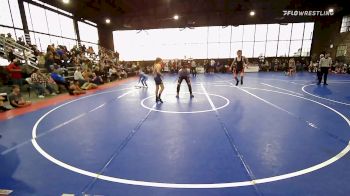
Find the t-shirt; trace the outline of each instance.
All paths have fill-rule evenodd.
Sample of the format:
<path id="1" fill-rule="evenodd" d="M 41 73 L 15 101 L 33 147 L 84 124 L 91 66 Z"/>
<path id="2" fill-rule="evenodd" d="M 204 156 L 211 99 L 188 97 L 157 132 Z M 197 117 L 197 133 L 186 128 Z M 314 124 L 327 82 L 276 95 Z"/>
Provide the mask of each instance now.
<path id="1" fill-rule="evenodd" d="M 183 69 L 184 68 L 180 69 L 178 73 L 179 75 L 179 77 L 188 77 L 190 73 L 191 72 L 187 69 L 185 68 Z"/>
<path id="2" fill-rule="evenodd" d="M 320 61 L 319 65 L 320 63 L 320 67 L 330 67 L 332 64 L 332 60 L 329 56 L 328 58 L 321 58 Z"/>
<path id="3" fill-rule="evenodd" d="M 9 71 L 11 75 L 11 78 L 16 79 L 21 79 L 22 77 L 21 71 L 12 71 L 16 69 L 20 69 L 22 68 L 14 63 L 11 63 L 7 68 Z"/>
<path id="4" fill-rule="evenodd" d="M 60 75 L 58 73 L 52 72 L 51 74 L 51 78 L 55 81 L 65 83 L 65 79 Z"/>
<path id="5" fill-rule="evenodd" d="M 17 105 L 22 98 L 22 95 L 20 94 L 16 95 L 12 93 L 9 95 L 9 101 L 11 105 L 11 106 L 16 107 L 18 106 L 13 105 L 12 102 L 15 102 Z"/>
<path id="6" fill-rule="evenodd" d="M 81 72 L 76 70 L 74 73 L 74 80 L 85 80 Z"/>
<path id="7" fill-rule="evenodd" d="M 191 67 L 194 68 L 196 67 L 196 62 L 194 61 L 191 62 Z"/>

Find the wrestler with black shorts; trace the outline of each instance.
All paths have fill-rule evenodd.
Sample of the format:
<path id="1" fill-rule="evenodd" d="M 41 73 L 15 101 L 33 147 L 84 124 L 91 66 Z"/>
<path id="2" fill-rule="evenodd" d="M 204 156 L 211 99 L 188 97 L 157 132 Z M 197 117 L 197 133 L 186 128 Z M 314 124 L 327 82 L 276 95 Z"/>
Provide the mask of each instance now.
<path id="1" fill-rule="evenodd" d="M 193 96 L 191 84 L 190 79 L 190 71 L 184 64 L 181 69 L 180 69 L 178 73 L 179 75 L 179 77 L 177 87 L 177 93 L 176 97 L 179 98 L 179 93 L 181 84 L 183 80 L 185 80 L 188 86 L 189 92 L 190 92 L 190 96 L 191 98 L 195 97 Z"/>
<path id="2" fill-rule="evenodd" d="M 162 67 L 161 65 L 162 59 L 158 57 L 155 62 L 153 69 L 153 73 L 156 86 L 156 92 L 155 90 L 156 98 L 156 103 L 160 102 L 163 103 L 162 98 L 161 100 L 161 95 L 164 89 L 164 85 L 162 81 L 162 75 L 161 73 Z"/>
<path id="3" fill-rule="evenodd" d="M 235 77 L 236 83 L 236 87 L 239 83 L 238 76 L 239 74 L 241 78 L 240 82 L 242 86 L 243 85 L 244 69 L 245 66 L 246 68 L 248 61 L 247 63 L 247 59 L 243 56 L 242 55 L 242 50 L 238 50 L 237 52 L 237 56 L 232 63 L 231 66 L 233 69 L 234 79 Z"/>

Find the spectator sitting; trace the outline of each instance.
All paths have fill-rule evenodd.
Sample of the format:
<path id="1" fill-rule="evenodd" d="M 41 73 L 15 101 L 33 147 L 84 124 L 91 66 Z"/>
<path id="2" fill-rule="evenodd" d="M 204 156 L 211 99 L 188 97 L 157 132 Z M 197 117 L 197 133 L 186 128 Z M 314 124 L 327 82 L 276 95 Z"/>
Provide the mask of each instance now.
<path id="1" fill-rule="evenodd" d="M 45 57 L 45 68 L 46 68 L 48 72 L 52 72 L 52 65 L 53 65 L 55 64 L 54 57 L 52 52 L 47 52 L 46 56 Z"/>
<path id="2" fill-rule="evenodd" d="M 104 77 L 104 74 L 101 70 L 99 66 L 97 66 L 95 67 L 93 72 L 98 76 L 102 78 Z"/>
<path id="3" fill-rule="evenodd" d="M 21 86 L 22 86 L 23 82 L 22 75 L 22 70 L 20 66 L 19 65 L 18 59 L 16 58 L 11 62 L 13 63 L 9 64 L 7 68 L 10 73 L 10 76 L 13 82 L 13 84 L 15 84 Z"/>
<path id="4" fill-rule="evenodd" d="M 44 52 L 40 52 L 38 56 L 37 57 L 38 66 L 40 67 L 44 67 L 45 65 L 45 57 L 43 53 Z"/>
<path id="5" fill-rule="evenodd" d="M 74 73 L 74 80 L 78 82 L 81 87 L 86 81 L 83 76 L 81 72 L 81 68 L 79 67 L 77 67 L 75 72 Z"/>
<path id="6" fill-rule="evenodd" d="M 45 89 L 48 89 L 51 95 L 56 95 L 54 87 L 49 84 L 45 76 L 41 73 L 40 69 L 35 69 L 31 75 L 31 80 L 35 89 L 38 91 L 38 97 L 40 98 L 44 98 L 45 93 Z"/>
<path id="7" fill-rule="evenodd" d="M 0 96 L 0 112 L 2 112 L 10 110 L 10 109 L 5 107 L 4 104 L 4 102 L 2 102 L 6 99 L 2 96 Z"/>
<path id="8" fill-rule="evenodd" d="M 88 68 L 89 69 L 85 69 L 82 74 L 82 75 L 84 78 L 84 80 L 88 82 L 91 81 L 92 77 L 92 73 L 90 69 Z"/>
<path id="9" fill-rule="evenodd" d="M 8 33 L 6 39 L 7 42 L 11 42 L 14 43 L 15 41 L 12 37 L 11 33 Z"/>
<path id="10" fill-rule="evenodd" d="M 86 92 L 79 87 L 79 85 L 74 83 L 74 81 L 70 81 L 69 88 L 68 92 L 69 92 L 70 95 L 76 95 L 85 94 Z"/>
<path id="11" fill-rule="evenodd" d="M 95 73 L 92 73 L 92 81 L 91 79 L 92 83 L 93 83 L 98 85 L 103 84 L 103 80 L 101 76 L 99 76 Z"/>
<path id="12" fill-rule="evenodd" d="M 29 101 L 25 101 L 22 96 L 20 92 L 20 89 L 18 85 L 13 85 L 12 90 L 12 92 L 9 96 L 9 101 L 11 105 L 12 106 L 16 108 L 21 107 L 26 107 L 31 105 L 31 102 Z"/>
<path id="13" fill-rule="evenodd" d="M 17 43 L 18 44 L 23 45 L 21 46 L 25 46 L 25 42 L 23 41 L 21 37 L 19 37 Z"/>
<path id="14" fill-rule="evenodd" d="M 56 83 L 59 85 L 63 85 L 66 89 L 68 92 L 69 90 L 69 84 L 65 79 L 64 77 L 59 74 L 57 69 L 56 69 L 51 73 L 51 77 L 55 82 Z"/>
<path id="15" fill-rule="evenodd" d="M 122 77 L 123 78 L 127 78 L 127 72 L 123 69 L 119 69 L 117 70 L 117 74 L 121 80 Z"/>
<path id="16" fill-rule="evenodd" d="M 114 80 L 117 76 L 118 78 L 117 74 L 117 71 L 115 67 L 113 66 L 109 68 L 108 73 L 108 77 L 112 79 L 110 80 Z"/>

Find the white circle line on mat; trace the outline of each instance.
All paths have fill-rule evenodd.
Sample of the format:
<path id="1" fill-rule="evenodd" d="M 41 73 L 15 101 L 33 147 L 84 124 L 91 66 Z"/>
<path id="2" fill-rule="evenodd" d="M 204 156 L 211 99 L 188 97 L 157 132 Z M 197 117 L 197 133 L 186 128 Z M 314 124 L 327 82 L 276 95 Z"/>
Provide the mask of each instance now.
<path id="1" fill-rule="evenodd" d="M 350 143 L 348 143 L 346 147 L 337 154 L 329 159 L 323 162 L 313 166 L 297 171 L 289 173 L 276 176 L 257 179 L 249 181 L 230 182 L 224 183 L 193 184 L 172 183 L 158 182 L 153 182 L 137 180 L 133 180 L 114 177 L 103 175 L 85 170 L 79 168 L 68 164 L 55 158 L 42 149 L 40 145 L 36 142 L 37 131 L 37 127 L 46 116 L 63 106 L 85 98 L 96 96 L 102 94 L 109 93 L 105 92 L 87 96 L 79 99 L 74 100 L 58 106 L 49 111 L 42 116 L 38 120 L 33 127 L 32 132 L 32 143 L 35 149 L 43 156 L 50 161 L 58 165 L 59 166 L 80 174 L 91 177 L 107 181 L 119 183 L 123 184 L 134 185 L 151 187 L 170 188 L 178 188 L 201 189 L 222 188 L 237 187 L 248 186 L 282 180 L 299 176 L 318 170 L 331 164 L 335 162 L 347 154 L 350 150 Z M 328 109 L 334 112 L 344 119 L 347 123 L 350 127 L 350 120 L 338 111 L 331 107 L 311 99 L 310 99 L 296 95 L 278 91 L 264 89 L 267 91 L 291 96 L 310 101 Z"/>
<path id="2" fill-rule="evenodd" d="M 309 85 L 305 85 L 302 87 L 302 91 L 307 94 L 311 96 L 316 97 L 320 99 L 326 100 L 332 102 L 344 105 L 350 106 L 350 104 L 348 103 L 346 103 L 342 102 L 327 98 L 322 97 L 311 93 L 306 91 L 305 88 L 308 86 L 317 85 L 315 84 L 307 84 Z M 339 83 L 338 81 L 337 83 Z"/>
<path id="3" fill-rule="evenodd" d="M 146 98 L 141 101 L 141 106 L 149 110 L 156 111 L 154 112 L 159 112 L 173 114 L 195 114 L 200 113 L 211 112 L 213 111 L 222 109 L 228 106 L 230 102 L 227 98 L 220 95 L 214 94 L 209 94 L 210 96 L 214 96 L 219 97 L 225 100 L 226 102 L 225 104 L 219 107 L 217 107 L 210 109 L 205 110 L 189 111 L 175 111 L 161 110 L 154 108 L 146 106 L 144 102 L 149 99 L 152 98 L 154 98 L 154 96 L 150 96 Z M 193 92 L 193 94 L 205 94 L 203 93 L 199 93 Z"/>

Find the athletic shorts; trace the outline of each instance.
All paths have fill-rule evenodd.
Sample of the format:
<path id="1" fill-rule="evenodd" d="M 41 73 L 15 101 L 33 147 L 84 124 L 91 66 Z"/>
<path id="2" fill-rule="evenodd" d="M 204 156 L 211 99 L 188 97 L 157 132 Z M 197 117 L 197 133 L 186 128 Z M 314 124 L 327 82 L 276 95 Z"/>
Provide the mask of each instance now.
<path id="1" fill-rule="evenodd" d="M 154 76 L 155 84 L 158 85 L 159 85 L 163 83 L 161 77 L 160 76 L 156 76 L 155 78 Z"/>
<path id="2" fill-rule="evenodd" d="M 244 69 L 235 69 L 235 73 L 237 74 L 240 73 L 244 73 Z"/>

